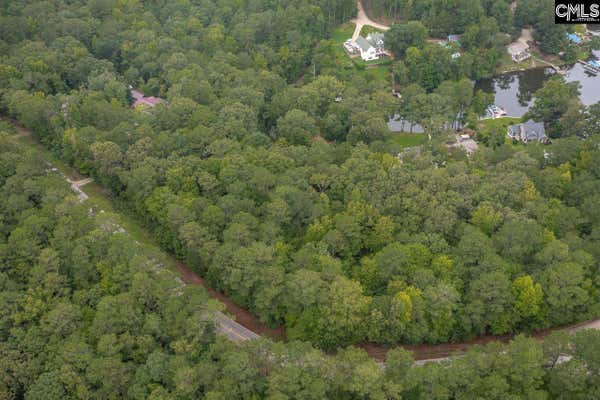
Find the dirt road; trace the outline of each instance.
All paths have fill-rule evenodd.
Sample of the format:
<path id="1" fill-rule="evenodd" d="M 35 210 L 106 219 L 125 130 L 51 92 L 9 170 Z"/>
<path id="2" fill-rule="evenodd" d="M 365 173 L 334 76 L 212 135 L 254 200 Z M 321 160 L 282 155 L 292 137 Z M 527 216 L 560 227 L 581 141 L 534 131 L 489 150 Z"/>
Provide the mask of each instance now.
<path id="1" fill-rule="evenodd" d="M 363 26 L 366 25 L 371 26 L 384 31 L 389 29 L 389 26 L 378 23 L 370 19 L 364 10 L 361 0 L 357 0 L 357 18 L 351 21 L 354 22 L 356 26 L 352 38 L 354 42 L 359 36 Z"/>
<path id="2" fill-rule="evenodd" d="M 493 342 L 509 342 L 515 335 L 503 335 L 499 336 L 491 335 L 487 335 L 470 340 L 458 343 L 431 344 L 413 345 L 403 345 L 402 347 L 412 352 L 417 364 L 422 364 L 426 362 L 437 362 L 447 360 L 455 356 L 465 352 L 470 348 L 477 345 L 484 345 Z M 541 340 L 550 334 L 554 332 L 563 330 L 572 332 L 584 329 L 593 329 L 600 330 L 600 318 L 566 327 L 550 329 L 532 333 L 531 337 Z M 372 344 L 364 344 L 359 346 L 367 351 L 370 356 L 379 361 L 384 361 L 387 353 L 391 349 L 382 345 Z"/>
<path id="3" fill-rule="evenodd" d="M 190 284 L 202 286 L 207 290 L 211 298 L 218 300 L 225 305 L 226 312 L 235 318 L 235 320 L 231 318 L 217 318 L 217 321 L 220 325 L 219 330 L 225 333 L 235 341 L 253 339 L 262 336 L 266 336 L 276 340 L 280 340 L 285 339 L 285 332 L 283 327 L 274 329 L 268 327 L 247 310 L 237 305 L 226 296 L 207 285 L 204 279 L 191 270 L 188 266 L 182 263 L 178 263 L 177 267 L 184 282 Z M 236 334 L 231 333 L 232 328 Z"/>
<path id="4" fill-rule="evenodd" d="M 236 342 L 255 339 L 263 336 L 278 340 L 285 340 L 285 332 L 283 327 L 273 329 L 268 327 L 249 311 L 235 304 L 225 295 L 209 287 L 204 280 L 183 263 L 178 263 L 177 268 L 183 281 L 188 284 L 198 285 L 204 287 L 211 297 L 223 303 L 228 315 L 221 313 L 215 314 L 215 321 L 219 332 Z M 459 343 L 451 343 L 435 345 L 426 344 L 418 345 L 403 345 L 405 349 L 411 351 L 418 364 L 441 361 L 446 360 L 453 356 L 464 352 L 474 345 L 482 345 L 495 341 L 507 342 L 511 339 L 513 335 L 495 336 L 490 335 Z M 561 328 L 534 333 L 533 337 L 541 339 L 556 330 L 563 330 L 574 331 L 582 329 L 600 329 L 600 319 Z M 389 348 L 381 345 L 371 344 L 365 344 L 357 346 L 365 349 L 370 356 L 379 361 L 384 361 Z M 72 189 L 79 194 L 83 193 L 88 198 L 81 188 L 92 180 L 81 176 L 76 180 L 69 179 L 64 171 L 57 170 L 71 185 Z M 21 129 L 19 134 L 23 135 Z"/>
<path id="5" fill-rule="evenodd" d="M 232 317 L 220 312 L 216 313 L 214 318 L 218 332 L 226 336 L 231 340 L 236 342 L 255 339 L 264 336 L 277 340 L 285 339 L 284 327 L 276 329 L 269 328 L 247 310 L 234 304 L 228 297 L 208 286 L 203 279 L 182 263 L 176 263 L 181 278 L 185 283 L 204 287 L 212 298 L 217 300 L 224 304 L 226 313 L 234 317 Z M 82 188 L 87 184 L 94 182 L 92 178 L 83 177 L 74 172 L 69 172 L 55 165 L 47 157 L 46 162 L 50 172 L 59 174 L 70 186 L 81 202 L 87 201 L 89 197 Z M 31 132 L 13 122 L 18 132 L 13 137 L 18 140 L 23 139 L 31 140 Z M 124 233 L 129 230 L 129 226 L 123 227 L 119 225 L 116 231 Z M 41 145 L 39 152 L 44 151 Z M 153 245 L 159 250 L 158 244 Z M 106 200 L 111 201 L 107 195 Z"/>
<path id="6" fill-rule="evenodd" d="M 182 279 L 186 283 L 204 287 L 208 292 L 211 298 L 218 300 L 225 305 L 226 311 L 232 318 L 223 313 L 215 313 L 215 320 L 218 332 L 226 336 L 231 340 L 237 342 L 256 339 L 262 336 L 269 337 L 276 340 L 285 340 L 285 331 L 283 327 L 275 329 L 269 328 L 256 317 L 247 310 L 235 304 L 225 295 L 208 286 L 204 280 L 183 263 L 178 263 L 177 267 Z M 412 352 L 418 364 L 443 361 L 466 351 L 471 347 L 477 345 L 483 345 L 495 341 L 508 342 L 514 335 L 494 336 L 490 335 L 459 343 L 410 345 L 401 346 Z M 378 361 L 383 362 L 390 348 L 375 344 L 364 344 L 358 346 L 366 351 L 372 357 Z M 68 178 L 63 171 L 59 171 L 64 178 L 70 183 L 73 191 L 77 193 L 82 200 L 87 200 L 88 196 L 80 187 L 93 180 L 85 178 L 75 181 Z M 583 329 L 600 329 L 600 319 L 563 328 L 561 329 L 572 331 Z M 536 338 L 541 339 L 555 330 L 549 330 L 532 334 Z"/>

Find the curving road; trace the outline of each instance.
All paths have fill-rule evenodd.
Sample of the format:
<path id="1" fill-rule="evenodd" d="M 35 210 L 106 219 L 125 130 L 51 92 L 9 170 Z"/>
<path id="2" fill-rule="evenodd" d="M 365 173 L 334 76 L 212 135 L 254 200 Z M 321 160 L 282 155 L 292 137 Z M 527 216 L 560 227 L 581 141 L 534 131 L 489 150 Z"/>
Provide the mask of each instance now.
<path id="1" fill-rule="evenodd" d="M 221 312 L 216 312 L 214 316 L 217 332 L 227 337 L 232 341 L 237 342 L 256 339 L 262 337 L 259 333 L 276 339 L 284 336 L 283 329 L 270 329 L 263 324 L 247 311 L 236 305 L 224 295 L 217 292 L 205 284 L 204 280 L 190 270 L 187 266 L 178 263 L 177 267 L 183 282 L 204 287 L 208 292 L 210 297 L 218 300 L 225 305 L 227 312 L 233 315 L 247 326 L 245 326 Z M 81 203 L 89 199 L 88 194 L 81 187 L 93 182 L 93 178 L 79 177 L 78 179 L 70 178 L 67 172 L 58 166 L 53 165 L 49 160 L 45 160 L 48 167 L 48 172 L 59 174 L 64 180 L 68 182 L 74 194 L 76 194 Z M 24 128 L 13 122 L 17 130 L 17 134 L 13 136 L 16 140 L 32 137 L 31 132 Z M 117 232 L 126 232 L 125 228 L 118 226 Z M 45 151 L 42 145 L 39 152 Z M 108 197 L 107 201 L 112 201 Z"/>
<path id="2" fill-rule="evenodd" d="M 217 325 L 217 331 L 234 342 L 238 342 L 257 339 L 263 336 L 275 339 L 285 339 L 285 333 L 283 327 L 276 329 L 269 328 L 248 311 L 232 302 L 227 296 L 213 289 L 205 283 L 203 279 L 182 263 L 178 263 L 177 267 L 180 273 L 181 278 L 185 283 L 204 287 L 208 292 L 210 296 L 224 304 L 227 312 L 236 317 L 233 319 L 221 312 L 215 313 L 214 318 Z M 413 346 L 401 346 L 413 353 L 417 364 L 423 364 L 429 362 L 439 362 L 451 359 L 459 353 L 463 353 L 472 346 L 485 344 L 494 341 L 509 341 L 513 335 L 495 336 L 489 335 L 465 342 L 431 345 L 426 344 Z M 600 330 L 600 318 L 566 327 L 534 333 L 533 337 L 540 339 L 557 330 L 574 331 L 585 329 L 595 329 Z M 81 178 L 76 181 L 69 178 L 65 172 L 49 164 L 52 171 L 56 171 L 71 184 L 71 188 L 79 197 L 84 202 L 88 197 L 80 187 L 93 181 L 89 178 Z M 383 362 L 389 347 L 373 344 L 365 344 L 358 347 L 365 349 L 370 356 L 378 361 Z M 28 135 L 27 131 L 16 125 L 20 136 Z"/>
<path id="3" fill-rule="evenodd" d="M 282 339 L 286 336 L 283 328 L 277 329 L 271 329 L 267 327 L 248 311 L 236 305 L 226 296 L 209 287 L 203 279 L 182 263 L 177 264 L 182 279 L 185 283 L 204 287 L 211 297 L 223 303 L 230 314 L 235 316 L 235 320 L 221 312 L 216 312 L 213 317 L 217 327 L 217 332 L 236 342 L 259 339 L 262 335 L 276 339 Z M 476 345 L 480 345 L 495 341 L 508 341 L 513 335 L 505 335 L 503 336 L 485 336 L 467 342 L 432 345 L 402 346 L 412 352 L 415 358 L 415 364 L 419 365 L 429 362 L 440 362 L 448 360 Z M 65 173 L 50 165 L 52 169 L 59 172 L 64 179 L 71 184 L 71 188 L 79 197 L 81 201 L 85 201 L 89 196 L 80 188 L 93 180 L 89 178 L 82 178 L 77 181 L 71 180 Z M 375 344 L 366 344 L 361 346 L 371 357 L 380 362 L 384 362 L 389 348 Z M 584 329 L 600 329 L 600 319 L 561 328 L 564 330 L 573 331 Z M 538 339 L 542 339 L 554 330 L 548 330 L 532 335 Z"/>
<path id="4" fill-rule="evenodd" d="M 353 34 L 352 39 L 354 42 L 358 37 L 364 25 L 366 25 L 374 27 L 380 30 L 387 30 L 391 27 L 376 22 L 370 19 L 364 10 L 362 5 L 361 0 L 357 0 L 357 17 L 351 21 L 355 23 L 355 30 Z"/>

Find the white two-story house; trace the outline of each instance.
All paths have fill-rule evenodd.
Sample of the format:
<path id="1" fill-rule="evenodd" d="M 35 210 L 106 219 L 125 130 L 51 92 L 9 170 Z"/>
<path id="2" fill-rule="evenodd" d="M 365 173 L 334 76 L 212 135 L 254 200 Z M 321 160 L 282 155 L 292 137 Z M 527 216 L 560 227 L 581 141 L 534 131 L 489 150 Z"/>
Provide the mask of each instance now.
<path id="1" fill-rule="evenodd" d="M 358 48 L 360 52 L 361 58 L 364 61 L 370 61 L 375 60 L 379 58 L 377 54 L 377 49 L 363 37 L 359 36 L 355 41 Z"/>

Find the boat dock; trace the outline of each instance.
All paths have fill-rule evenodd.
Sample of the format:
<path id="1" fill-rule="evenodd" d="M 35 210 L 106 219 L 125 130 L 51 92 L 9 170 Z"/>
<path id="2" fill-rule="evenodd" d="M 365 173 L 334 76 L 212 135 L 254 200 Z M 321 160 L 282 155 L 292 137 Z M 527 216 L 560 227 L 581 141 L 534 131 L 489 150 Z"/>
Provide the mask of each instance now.
<path id="1" fill-rule="evenodd" d="M 531 59 L 532 58 L 535 61 L 542 63 L 553 69 L 555 72 L 560 74 L 563 75 L 565 74 L 565 71 L 563 70 L 558 66 L 550 62 L 537 57 L 532 55 Z"/>
<path id="2" fill-rule="evenodd" d="M 583 60 L 578 60 L 578 63 L 582 64 L 585 70 L 590 73 L 594 75 L 597 75 L 599 72 L 600 74 L 600 67 L 590 64 L 590 62 L 587 62 Z"/>

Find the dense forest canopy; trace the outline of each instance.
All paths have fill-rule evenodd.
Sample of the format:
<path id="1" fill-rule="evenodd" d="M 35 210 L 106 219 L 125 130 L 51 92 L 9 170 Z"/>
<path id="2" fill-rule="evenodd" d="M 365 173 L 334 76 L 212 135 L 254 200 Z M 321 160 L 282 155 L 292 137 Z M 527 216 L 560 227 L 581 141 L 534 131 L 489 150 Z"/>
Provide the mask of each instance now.
<path id="1" fill-rule="evenodd" d="M 481 58 L 494 63 L 490 58 L 496 58 L 501 55 L 505 45 L 510 37 L 515 38 L 520 34 L 522 28 L 534 28 L 534 38 L 539 42 L 540 50 L 551 55 L 574 50 L 569 46 L 566 34 L 572 27 L 554 23 L 554 2 L 550 0 L 521 0 L 517 1 L 503 0 L 424 0 L 420 1 L 404 0 L 362 0 L 368 11 L 374 16 L 396 21 L 395 27 L 406 27 L 407 22 L 421 22 L 433 38 L 444 38 L 449 35 L 462 34 L 467 49 L 471 50 L 474 46 L 488 49 L 487 54 L 480 54 L 475 59 Z M 400 38 L 390 37 L 395 43 L 411 36 L 405 36 Z M 500 54 L 488 51 L 499 46 Z"/>
<path id="2" fill-rule="evenodd" d="M 368 10 L 376 16 L 383 16 L 401 21 L 420 20 L 430 29 L 433 37 L 444 37 L 451 34 L 460 34 L 465 32 L 473 25 L 477 25 L 483 17 L 492 17 L 504 32 L 510 32 L 513 28 L 512 14 L 510 9 L 511 1 L 505 0 L 494 1 L 486 0 L 424 0 L 420 1 L 402 0 L 363 0 Z M 482 24 L 477 26 L 486 29 Z"/>
<path id="3" fill-rule="evenodd" d="M 365 341 L 384 343 L 447 342 L 489 333 L 504 334 L 566 324 L 598 314 L 600 218 L 595 210 L 600 206 L 600 154 L 596 107 L 585 108 L 576 100 L 577 88 L 552 79 L 531 112 L 549 121 L 556 137 L 574 135 L 547 146 L 485 148 L 468 159 L 434 138 L 417 154 L 399 158 L 381 141 L 387 133 L 385 118 L 399 108 L 414 115 L 435 138 L 459 115 L 470 115 L 484 104 L 463 74 L 430 69 L 435 80 L 407 85 L 401 103 L 377 86 L 320 73 L 298 85 L 291 84 L 322 51 L 322 39 L 337 21 L 351 14 L 349 2 L 320 4 L 303 1 L 279 3 L 248 2 L 239 7 L 210 2 L 98 1 L 3 3 L 0 79 L 2 112 L 19 121 L 62 158 L 112 191 L 116 200 L 139 217 L 154 232 L 159 242 L 234 300 L 273 326 L 285 325 L 290 338 L 305 339 L 325 349 Z M 419 61 L 431 66 L 443 51 L 411 47 L 406 50 L 405 69 L 423 74 Z M 168 100 L 145 113 L 131 107 L 130 85 Z M 573 115 L 588 115 L 574 130 Z"/>
<path id="4" fill-rule="evenodd" d="M 520 27 L 533 25 L 550 52 L 561 52 L 567 28 L 551 26 L 535 0 L 519 1 L 512 20 L 508 1 L 455 1 L 381 2 L 380 9 L 411 22 L 394 25 L 386 35 L 396 57 L 388 79 L 403 90 L 401 100 L 390 95 L 389 82 L 371 69 L 339 67 L 332 35 L 337 26 L 357 13 L 354 0 L 235 1 L 221 0 L 78 0 L 0 1 L 0 212 L 0 398 L 13 399 L 366 399 L 593 399 L 600 389 L 599 334 L 594 332 L 550 336 L 543 344 L 520 336 L 508 345 L 481 347 L 450 363 L 415 366 L 410 354 L 400 349 L 389 352 L 385 370 L 361 350 L 345 346 L 368 341 L 386 344 L 458 341 L 480 335 L 525 332 L 568 324 L 600 315 L 600 105 L 584 107 L 578 99 L 578 87 L 554 77 L 538 93 L 528 116 L 547 123 L 552 145 L 514 145 L 505 141 L 505 129 L 477 132 L 482 148 L 471 156 L 446 144 L 447 128 L 479 120 L 490 98 L 473 90 L 472 79 L 494 73 L 505 45 Z M 143 222 L 163 248 L 193 268 L 213 286 L 272 326 L 285 326 L 290 343 L 272 343 L 263 339 L 236 345 L 217 335 L 211 316 L 217 307 L 202 289 L 186 285 L 115 225 L 112 215 L 92 212 L 69 191 L 68 183 L 17 135 L 12 124 L 22 125 L 59 158 L 104 186 L 121 209 Z M 396 113 L 422 126 L 430 138 L 420 149 L 400 152 L 390 141 L 386 120 Z M 462 32 L 462 57 L 452 57 L 458 49 L 428 42 L 429 37 Z M 165 100 L 151 109 L 133 108 L 132 88 Z M 338 351 L 327 356 L 317 348 Z"/>
<path id="5" fill-rule="evenodd" d="M 368 11 L 377 17 L 391 18 L 400 22 L 413 20 L 422 22 L 434 33 L 433 37 L 441 37 L 451 34 L 460 34 L 466 32 L 479 22 L 481 18 L 492 18 L 502 32 L 512 33 L 515 28 L 533 26 L 544 31 L 548 29 L 565 32 L 564 26 L 554 24 L 554 9 L 552 0 L 525 0 L 513 2 L 508 0 L 424 0 L 420 1 L 402 0 L 362 0 Z M 478 28 L 486 28 L 479 24 Z"/>
<path id="6" fill-rule="evenodd" d="M 114 399 L 155 400 L 196 399 L 226 400 L 237 399 L 399 399 L 447 400 L 461 398 L 592 399 L 600 391 L 598 354 L 600 350 L 600 331 L 583 331 L 571 336 L 561 333 L 547 338 L 544 343 L 520 337 L 505 347 L 497 344 L 475 349 L 449 363 L 432 363 L 421 366 L 413 365 L 412 355 L 401 349 L 389 351 L 384 370 L 361 350 L 353 348 L 342 349 L 334 356 L 328 356 L 305 343 L 274 343 L 261 339 L 238 345 L 217 336 L 209 315 L 215 308 L 204 290 L 183 284 L 170 270 L 144 251 L 128 234 L 117 230 L 113 216 L 100 213 L 90 214 L 86 204 L 78 201 L 61 175 L 50 167 L 38 152 L 32 153 L 10 136 L 15 134 L 10 125 L 2 124 L 0 136 L 0 196 L 0 248 L 0 398 L 14 400 Z"/>

